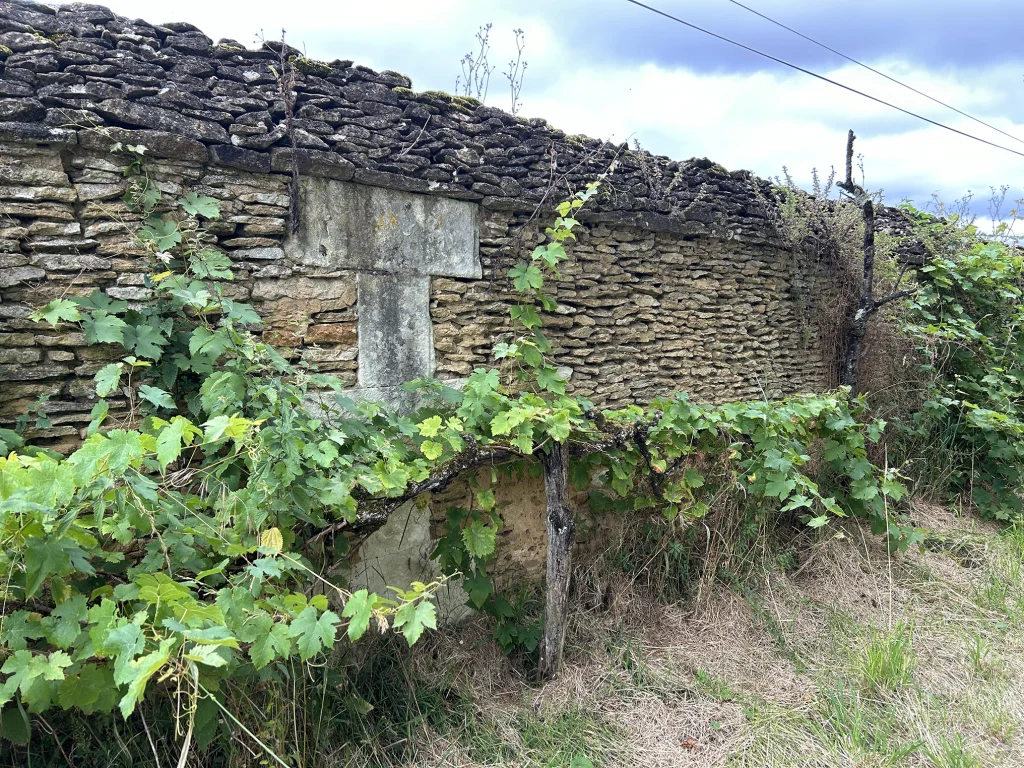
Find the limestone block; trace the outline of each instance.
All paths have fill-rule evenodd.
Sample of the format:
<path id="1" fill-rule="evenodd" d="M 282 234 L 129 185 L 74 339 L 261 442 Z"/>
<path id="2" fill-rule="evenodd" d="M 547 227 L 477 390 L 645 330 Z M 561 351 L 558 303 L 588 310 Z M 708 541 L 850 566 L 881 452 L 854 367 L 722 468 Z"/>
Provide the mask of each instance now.
<path id="1" fill-rule="evenodd" d="M 272 301 L 285 299 L 298 302 L 309 301 L 321 307 L 310 311 L 316 312 L 352 306 L 356 300 L 356 286 L 352 280 L 332 278 L 320 279 L 301 277 L 293 277 L 286 279 L 273 279 L 257 281 L 253 288 L 252 297 L 254 301 Z"/>
<path id="2" fill-rule="evenodd" d="M 397 386 L 406 381 L 430 374 L 434 369 L 434 344 L 429 309 L 429 277 L 360 273 L 358 279 L 359 309 L 358 332 L 360 349 L 373 349 L 373 355 L 361 355 L 358 384 L 363 387 L 382 387 Z"/>
<path id="3" fill-rule="evenodd" d="M 421 508 L 410 502 L 394 512 L 384 526 L 369 537 L 360 547 L 358 557 L 353 566 L 350 584 L 351 591 L 362 588 L 381 595 L 389 595 L 388 585 L 408 589 L 414 581 L 428 583 L 440 577 L 439 568 L 429 557 L 436 545 L 436 540 L 431 534 L 431 512 L 429 507 Z M 439 616 L 444 623 L 454 623 L 470 613 L 466 605 L 468 597 L 461 585 L 461 580 L 451 580 L 437 594 L 437 605 Z"/>

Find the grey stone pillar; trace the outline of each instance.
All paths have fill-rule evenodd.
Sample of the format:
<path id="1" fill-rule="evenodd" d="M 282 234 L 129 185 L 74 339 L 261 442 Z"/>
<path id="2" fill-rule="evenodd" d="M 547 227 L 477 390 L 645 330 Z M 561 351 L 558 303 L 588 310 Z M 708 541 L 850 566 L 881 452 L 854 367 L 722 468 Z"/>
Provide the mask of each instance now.
<path id="1" fill-rule="evenodd" d="M 431 276 L 480 277 L 478 209 L 474 203 L 425 196 L 309 176 L 300 181 L 300 229 L 284 243 L 286 254 L 297 264 L 315 268 L 319 274 L 354 270 L 357 274 L 358 352 L 358 390 L 351 394 L 402 409 L 411 406 L 411 397 L 400 388 L 404 381 L 434 375 L 435 361 L 430 306 Z M 435 543 L 430 538 L 430 509 L 410 502 L 395 512 L 385 526 L 367 539 L 360 548 L 360 560 L 354 563 L 351 586 L 387 595 L 386 585 L 406 587 L 414 580 L 429 581 L 438 576 L 437 566 L 428 559 Z M 438 597 L 442 618 L 452 621 L 464 615 L 466 596 L 459 583 L 449 584 Z"/>
<path id="2" fill-rule="evenodd" d="M 300 209 L 302 213 L 299 231 L 285 242 L 285 251 L 296 263 L 326 271 L 349 270 L 357 271 L 358 297 L 357 305 L 359 346 L 358 379 L 360 396 L 400 407 L 409 404 L 400 384 L 412 379 L 434 374 L 434 344 L 429 309 L 431 276 L 480 277 L 478 207 L 468 202 L 415 194 L 309 176 L 300 182 Z"/>

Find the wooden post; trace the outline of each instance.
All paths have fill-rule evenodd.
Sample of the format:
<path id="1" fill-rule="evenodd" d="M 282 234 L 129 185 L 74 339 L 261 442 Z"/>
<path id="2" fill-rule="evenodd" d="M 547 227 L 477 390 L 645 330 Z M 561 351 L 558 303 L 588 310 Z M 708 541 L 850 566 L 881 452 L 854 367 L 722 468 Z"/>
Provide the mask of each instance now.
<path id="1" fill-rule="evenodd" d="M 853 188 L 856 186 L 853 180 L 853 147 L 856 136 L 852 128 L 848 133 L 848 140 L 845 165 L 845 182 L 846 188 L 852 192 Z"/>
<path id="2" fill-rule="evenodd" d="M 552 442 L 548 453 L 542 456 L 546 495 L 547 558 L 545 618 L 543 638 L 540 646 L 539 675 L 542 680 L 553 680 L 559 673 L 566 629 L 572 549 L 575 535 L 575 525 L 568 498 L 568 464 L 566 447 L 563 443 Z"/>
<path id="3" fill-rule="evenodd" d="M 855 391 L 857 387 L 861 342 L 866 335 L 870 315 L 879 308 L 873 297 L 873 270 L 875 247 L 874 205 L 864 189 L 853 180 L 853 164 L 855 133 L 851 128 L 848 134 L 845 169 L 846 180 L 838 185 L 861 207 L 864 224 L 863 259 L 863 268 L 860 292 L 854 313 L 847 334 L 845 355 L 840 373 L 840 385 L 850 386 Z"/>
<path id="4" fill-rule="evenodd" d="M 847 337 L 847 345 L 843 367 L 839 382 L 856 390 L 857 385 L 861 342 L 866 334 L 870 316 L 877 308 L 873 295 L 873 269 L 875 249 L 874 205 L 868 200 L 863 203 L 862 212 L 864 223 L 863 271 L 860 295 Z"/>

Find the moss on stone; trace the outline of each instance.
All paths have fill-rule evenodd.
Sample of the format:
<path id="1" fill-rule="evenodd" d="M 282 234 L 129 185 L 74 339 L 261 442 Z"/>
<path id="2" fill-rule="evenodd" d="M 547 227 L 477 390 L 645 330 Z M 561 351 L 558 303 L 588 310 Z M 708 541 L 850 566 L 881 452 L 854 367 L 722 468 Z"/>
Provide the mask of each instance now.
<path id="1" fill-rule="evenodd" d="M 423 92 L 424 95 L 446 103 L 451 103 L 455 97 L 443 91 L 432 91 Z"/>
<path id="2" fill-rule="evenodd" d="M 0 44 L 0 56 L 5 58 L 13 54 L 13 51 L 8 47 L 4 45 Z"/>
<path id="3" fill-rule="evenodd" d="M 468 109 L 474 109 L 482 105 L 481 101 L 475 98 L 468 96 L 456 96 L 452 98 L 452 103 L 462 106 Z"/>
<path id="4" fill-rule="evenodd" d="M 691 165 L 711 173 L 723 175 L 729 175 L 729 171 L 723 166 L 705 157 L 703 158 L 692 158 L 687 162 Z"/>
<path id="5" fill-rule="evenodd" d="M 415 92 L 412 89 L 400 86 L 396 86 L 391 89 L 400 97 L 403 98 L 412 98 L 415 96 Z"/>
<path id="6" fill-rule="evenodd" d="M 399 78 L 405 81 L 407 85 L 405 87 L 412 88 L 412 82 L 410 77 L 402 73 L 392 70 L 385 70 L 381 72 L 381 75 L 388 76 L 395 78 Z"/>
<path id="7" fill-rule="evenodd" d="M 311 59 L 304 56 L 295 58 L 292 63 L 295 69 L 305 74 L 325 75 L 333 73 L 331 66 L 323 62 Z"/>

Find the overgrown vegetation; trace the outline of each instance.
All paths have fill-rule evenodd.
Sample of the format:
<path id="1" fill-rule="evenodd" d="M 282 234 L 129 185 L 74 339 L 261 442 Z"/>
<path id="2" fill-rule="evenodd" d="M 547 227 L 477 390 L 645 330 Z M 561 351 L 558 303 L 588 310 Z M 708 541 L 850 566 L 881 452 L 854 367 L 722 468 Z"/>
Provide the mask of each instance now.
<path id="1" fill-rule="evenodd" d="M 142 221 L 125 220 L 152 261 L 152 301 L 134 307 L 97 293 L 57 300 L 36 313 L 42 323 L 79 326 L 90 344 L 115 345 L 124 355 L 96 373 L 97 402 L 83 447 L 65 457 L 27 444 L 16 432 L 0 431 L 0 566 L 6 576 L 0 630 L 0 722 L 5 740 L 25 745 L 48 737 L 65 756 L 91 724 L 118 732 L 110 711 L 138 718 L 145 734 L 107 759 L 133 761 L 147 744 L 157 761 L 171 749 L 185 765 L 191 750 L 201 750 L 210 765 L 262 762 L 306 764 L 308 740 L 348 740 L 371 710 L 378 725 L 400 697 L 407 713 L 393 721 L 396 742 L 414 743 L 413 728 L 437 729 L 472 717 L 456 688 L 420 691 L 411 680 L 387 687 L 387 698 L 367 698 L 359 676 L 381 663 L 396 675 L 391 641 L 375 640 L 376 660 L 344 673 L 337 665 L 341 634 L 356 642 L 372 627 L 399 631 L 410 646 L 437 623 L 431 597 L 438 584 L 415 584 L 386 596 L 346 590 L 342 563 L 352 536 L 378 528 L 399 505 L 466 477 L 474 483 L 473 504 L 449 510 L 447 532 L 433 553 L 446 576 L 461 577 L 471 605 L 492 617 L 492 636 L 505 651 L 539 652 L 540 672 L 557 671 L 565 625 L 554 625 L 550 570 L 545 615 L 526 615 L 496 589 L 490 573 L 502 516 L 493 491 L 501 476 L 543 471 L 549 483 L 549 536 L 552 521 L 551 468 L 557 464 L 597 511 L 652 518 L 683 532 L 724 498 L 741 498 L 741 531 L 783 518 L 801 521 L 814 531 L 850 514 L 865 518 L 891 554 L 926 541 L 899 504 L 905 492 L 896 469 L 871 463 L 868 452 L 887 427 L 846 391 L 796 396 L 783 401 L 702 405 L 681 394 L 657 398 L 648 406 L 603 412 L 569 393 L 543 329 L 545 313 L 558 309 L 546 286 L 564 260 L 579 223 L 574 216 L 601 187 L 596 182 L 559 205 L 547 241 L 509 272 L 518 299 L 509 309 L 515 333 L 495 346 L 496 367 L 474 371 L 460 391 L 430 379 L 408 383 L 420 403 L 410 414 L 344 398 L 342 382 L 288 361 L 251 331 L 260 321 L 252 307 L 227 297 L 232 263 L 214 247 L 205 223 L 219 216 L 216 200 L 191 193 L 166 201 L 146 176 L 143 147 L 114 147 L 128 156 L 133 184 L 125 200 Z M 908 440 L 927 440 L 957 458 L 953 488 L 969 487 L 982 510 L 1004 519 L 1017 515 L 1022 446 L 1017 413 L 1020 256 L 1009 246 L 968 242 L 965 248 L 937 253 L 910 305 L 907 329 L 920 344 L 932 393 L 918 419 L 903 428 Z M 846 712 L 857 721 L 865 692 L 900 690 L 913 679 L 912 629 L 899 623 L 873 638 L 863 653 L 864 690 L 834 692 L 831 721 Z M 590 761 L 574 731 L 604 727 L 572 720 L 549 746 L 551 764 Z M 670 572 L 688 556 L 675 535 L 660 538 L 655 553 Z M 66 711 L 66 728 L 50 725 L 56 710 Z M 150 720 L 175 723 L 152 737 Z M 571 554 L 573 525 L 563 521 Z M 242 707 L 261 716 L 239 717 Z"/>
<path id="2" fill-rule="evenodd" d="M 952 491 L 965 494 L 982 513 L 1005 521 L 1022 515 L 1020 494 L 1024 465 L 1024 295 L 1024 257 L 1014 243 L 982 240 L 973 225 L 960 232 L 908 206 L 935 258 L 919 270 L 920 291 L 910 300 L 905 330 L 921 355 L 927 390 L 923 406 L 908 429 L 914 445 L 931 447 L 925 453 L 933 470 L 942 474 Z"/>

